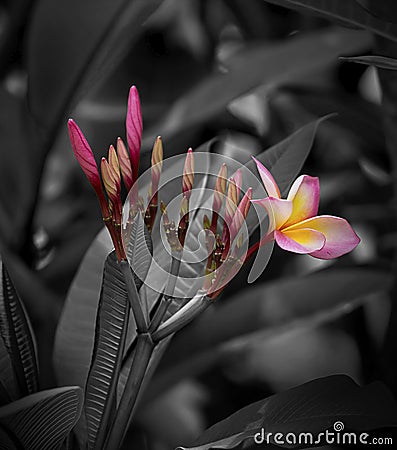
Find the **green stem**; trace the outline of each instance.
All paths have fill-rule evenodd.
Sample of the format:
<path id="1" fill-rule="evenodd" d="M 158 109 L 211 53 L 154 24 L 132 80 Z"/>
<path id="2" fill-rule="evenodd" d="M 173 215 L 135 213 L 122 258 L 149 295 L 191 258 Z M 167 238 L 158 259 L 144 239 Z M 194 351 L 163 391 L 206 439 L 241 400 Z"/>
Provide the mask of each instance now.
<path id="1" fill-rule="evenodd" d="M 130 421 L 143 380 L 155 346 L 149 333 L 140 333 L 137 337 L 137 341 L 135 353 L 133 361 L 127 380 L 123 394 L 116 414 L 113 421 L 109 432 L 107 441 L 104 448 L 108 450 L 116 450 L 120 448 L 126 433 L 130 425 Z"/>
<path id="2" fill-rule="evenodd" d="M 154 315 L 149 327 L 149 332 L 153 333 L 153 332 L 157 330 L 161 323 L 173 299 L 172 293 L 173 294 L 175 287 L 181 263 L 181 252 L 176 252 L 178 253 L 172 255 L 172 260 L 170 272 L 167 283 L 166 292 L 172 295 L 162 295 L 160 303 Z"/>
<path id="3" fill-rule="evenodd" d="M 170 335 L 180 330 L 193 320 L 205 310 L 214 302 L 211 298 L 207 297 L 205 292 L 202 291 L 197 293 L 195 297 L 179 310 L 159 327 L 157 331 L 152 334 L 153 342 L 158 342 L 164 339 Z"/>
<path id="4" fill-rule="evenodd" d="M 146 333 L 148 330 L 148 323 L 141 304 L 140 299 L 135 283 L 134 277 L 129 264 L 127 260 L 122 260 L 120 263 L 120 268 L 124 276 L 125 281 L 129 299 L 135 320 L 138 334 L 142 333 Z"/>

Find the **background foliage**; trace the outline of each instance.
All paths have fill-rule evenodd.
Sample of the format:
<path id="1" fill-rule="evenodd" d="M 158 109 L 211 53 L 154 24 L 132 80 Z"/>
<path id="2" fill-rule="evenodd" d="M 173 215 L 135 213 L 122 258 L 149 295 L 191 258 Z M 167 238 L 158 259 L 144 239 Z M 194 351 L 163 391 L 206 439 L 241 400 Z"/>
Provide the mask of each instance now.
<path id="1" fill-rule="evenodd" d="M 251 402 L 318 377 L 338 373 L 348 374 L 360 384 L 382 379 L 395 394 L 397 389 L 395 292 L 397 152 L 397 76 L 394 67 L 378 69 L 341 60 L 337 56 L 378 55 L 397 58 L 397 9 L 393 1 L 349 0 L 344 1 L 244 0 L 137 0 L 93 1 L 7 0 L 0 5 L 0 133 L 1 137 L 0 218 L 0 250 L 17 290 L 26 305 L 38 341 L 41 389 L 56 386 L 52 360 L 54 333 L 67 292 L 87 248 L 102 226 L 95 198 L 73 158 L 66 134 L 66 119 L 71 114 L 79 120 L 99 158 L 116 136 L 122 135 L 128 88 L 132 83 L 139 87 L 143 107 L 144 129 L 141 169 L 147 169 L 153 137 L 162 134 L 167 157 L 183 152 L 190 146 L 196 148 L 216 135 L 221 139 L 210 149 L 245 162 L 309 122 L 330 113 L 338 113 L 321 124 L 302 172 L 321 177 L 321 210 L 348 218 L 363 241 L 353 254 L 325 263 L 275 250 L 268 268 L 255 286 L 246 285 L 247 269 L 239 273 L 220 301 L 199 320 L 181 332 L 169 346 L 142 401 L 135 426 L 128 438 L 140 448 L 166 448 L 193 441 L 204 429 Z M 103 263 L 91 248 L 83 286 L 73 285 L 72 289 L 91 289 L 102 272 Z M 69 395 L 80 409 L 78 394 L 72 391 L 55 395 Z M 307 150 L 312 140 L 303 141 Z"/>

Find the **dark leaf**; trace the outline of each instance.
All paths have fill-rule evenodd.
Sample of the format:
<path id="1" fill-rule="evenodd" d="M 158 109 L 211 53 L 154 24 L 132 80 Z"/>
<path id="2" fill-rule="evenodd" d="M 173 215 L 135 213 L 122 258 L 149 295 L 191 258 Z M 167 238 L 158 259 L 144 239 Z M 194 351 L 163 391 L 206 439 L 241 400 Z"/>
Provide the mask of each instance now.
<path id="1" fill-rule="evenodd" d="M 175 336 L 169 350 L 162 362 L 150 388 L 150 395 L 157 395 L 182 378 L 199 374 L 228 357 L 231 351 L 241 348 L 252 339 L 266 339 L 284 332 L 294 327 L 311 327 L 331 321 L 363 303 L 370 294 L 389 290 L 391 283 L 390 273 L 368 268 L 346 268 L 342 270 L 330 268 L 305 277 L 293 278 L 283 278 L 270 283 L 260 284 L 250 287 L 224 302 L 215 305 L 199 318 Z"/>
<path id="2" fill-rule="evenodd" d="M 284 121 L 300 124 L 312 115 L 316 117 L 323 116 L 331 112 L 338 112 L 336 116 L 320 130 L 319 135 L 327 127 L 332 130 L 336 127 L 349 133 L 353 133 L 355 138 L 359 140 L 361 148 L 369 155 L 374 156 L 374 149 L 382 149 L 384 145 L 383 126 L 381 114 L 381 107 L 363 99 L 354 94 L 348 95 L 344 89 L 304 88 L 297 86 L 290 86 L 279 91 L 278 95 L 273 95 L 271 99 L 271 106 Z M 328 138 L 328 133 L 324 133 L 324 139 Z"/>
<path id="3" fill-rule="evenodd" d="M 117 65 L 127 53 L 133 43 L 143 31 L 142 24 L 160 4 L 162 0 L 115 0 L 111 2 L 104 0 L 95 1 L 89 0 L 72 0 L 64 3 L 42 0 L 37 4 L 27 40 L 28 46 L 29 94 L 30 108 L 36 120 L 48 130 L 58 126 L 62 120 L 83 93 L 105 78 Z"/>
<path id="4" fill-rule="evenodd" d="M 1 153 L 2 167 L 2 175 L 0 179 L 0 234 L 3 244 L 14 250 L 20 250 L 23 245 L 25 236 L 23 232 L 34 201 L 39 174 L 41 167 L 41 160 L 37 152 L 31 150 L 37 143 L 37 132 L 34 128 L 25 104 L 19 97 L 10 94 L 4 88 L 0 88 L 0 131 L 2 139 L 2 149 Z"/>
<path id="5" fill-rule="evenodd" d="M 339 59 L 343 61 L 352 62 L 367 65 L 371 65 L 379 68 L 393 70 L 397 70 L 397 60 L 393 58 L 375 55 L 367 55 L 369 56 L 346 57 L 340 57 Z"/>
<path id="6" fill-rule="evenodd" d="M 385 427 L 397 426 L 397 407 L 391 394 L 382 383 L 373 383 L 363 387 L 358 386 L 352 379 L 344 375 L 335 375 L 328 377 L 317 379 L 250 405 L 240 410 L 226 419 L 209 428 L 191 447 L 179 447 L 180 450 L 208 450 L 212 448 L 232 449 L 245 440 L 253 448 L 258 447 L 253 438 L 256 433 L 261 433 L 263 428 L 266 433 L 272 433 L 269 443 L 274 443 L 274 435 L 281 432 L 284 438 L 289 432 L 297 436 L 302 432 L 314 434 L 314 441 L 305 447 L 319 445 L 315 441 L 318 435 L 328 429 L 334 431 L 333 426 L 337 421 L 350 432 L 368 431 Z M 292 448 L 303 446 L 284 442 L 279 446 Z"/>
<path id="7" fill-rule="evenodd" d="M 80 388 L 76 387 L 63 387 L 36 393 L 23 398 L 1 408 L 0 409 L 0 440 L 5 435 L 14 442 L 15 448 L 22 448 L 32 450 L 54 450 L 59 449 L 67 436 L 71 431 L 80 416 L 82 405 L 82 392 Z"/>
<path id="8" fill-rule="evenodd" d="M 89 370 L 94 343 L 98 301 L 100 293 L 105 259 L 112 250 L 112 243 L 105 228 L 98 235 L 83 259 L 68 293 L 57 329 L 54 350 L 54 363 L 58 384 L 63 385 L 70 383 L 84 388 Z"/>
<path id="9" fill-rule="evenodd" d="M 165 120 L 165 124 L 157 124 L 148 134 L 151 143 L 152 137 L 160 133 L 168 138 L 179 131 L 191 126 L 211 120 L 213 116 L 223 110 L 234 99 L 261 85 L 279 85 L 300 79 L 335 62 L 337 57 L 349 48 L 352 53 L 359 51 L 369 44 L 368 36 L 351 30 L 343 30 L 327 29 L 322 31 L 300 35 L 278 43 L 257 45 L 244 49 L 230 59 L 227 64 L 228 73 L 216 73 L 204 80 L 174 104 Z"/>
<path id="10" fill-rule="evenodd" d="M 266 0 L 267 2 L 305 12 L 311 12 L 325 17 L 331 20 L 339 22 L 345 25 L 363 28 L 393 40 L 397 40 L 397 26 L 376 17 L 365 9 L 355 0 L 343 0 L 345 1 L 334 0 Z"/>
<path id="11" fill-rule="evenodd" d="M 101 448 L 104 442 L 107 424 L 113 404 L 119 370 L 121 365 L 129 317 L 130 307 L 123 274 L 120 269 L 114 251 L 106 259 L 103 275 L 102 289 L 100 299 L 97 316 L 94 348 L 91 366 L 87 381 L 85 395 L 85 415 L 87 426 L 89 448 Z"/>
<path id="12" fill-rule="evenodd" d="M 316 120 L 304 126 L 282 141 L 256 156 L 273 175 L 280 189 L 281 195 L 284 196 L 288 193 L 290 187 L 298 175 L 303 166 L 305 161 L 309 154 L 312 147 L 317 129 L 321 122 L 328 119 L 333 116 L 332 114 Z M 251 161 L 247 165 L 248 168 L 256 172 L 255 162 Z"/>
<path id="13" fill-rule="evenodd" d="M 15 289 L 7 271 L 1 260 L 0 261 L 0 334 L 11 360 L 19 389 L 22 395 L 28 395 L 37 391 L 38 387 L 38 373 L 37 360 L 34 339 L 32 329 L 24 307 Z"/>
<path id="14" fill-rule="evenodd" d="M 397 169 L 397 154 L 396 150 L 397 134 L 397 74 L 395 71 L 383 70 L 378 70 L 379 77 L 382 93 L 382 104 L 386 143 L 389 158 L 391 162 L 394 188 L 397 186 L 396 167 Z M 395 281 L 391 291 L 392 305 L 392 309 L 382 352 L 382 357 L 385 361 L 393 357 L 397 348 L 397 341 L 396 337 L 397 323 L 396 305 L 395 301 L 397 289 L 397 285 Z M 382 54 L 390 57 L 397 58 L 397 44 L 387 39 L 377 38 L 375 42 L 375 51 Z M 395 380 L 397 376 L 397 371 L 395 365 L 391 364 L 386 377 L 396 393 L 396 387 Z"/>
<path id="15" fill-rule="evenodd" d="M 20 394 L 16 379 L 14 373 L 14 371 L 10 355 L 4 343 L 3 339 L 0 338 L 0 406 L 1 406 L 19 398 Z"/>
<path id="16" fill-rule="evenodd" d="M 397 24 L 397 3 L 393 0 L 381 0 L 383 1 L 375 0 L 357 0 L 355 1 L 371 14 L 386 22 Z"/>

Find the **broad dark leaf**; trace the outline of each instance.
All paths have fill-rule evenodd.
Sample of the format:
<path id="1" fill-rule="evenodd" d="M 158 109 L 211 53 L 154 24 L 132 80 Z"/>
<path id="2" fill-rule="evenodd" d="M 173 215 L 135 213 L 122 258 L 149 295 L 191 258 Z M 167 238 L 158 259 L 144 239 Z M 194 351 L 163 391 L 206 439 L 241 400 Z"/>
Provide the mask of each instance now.
<path id="1" fill-rule="evenodd" d="M 270 101 L 272 107 L 285 123 L 293 122 L 299 124 L 314 114 L 316 118 L 332 112 L 338 112 L 336 116 L 325 126 L 323 136 L 319 139 L 326 139 L 330 135 L 325 129 L 335 130 L 335 126 L 349 133 L 354 133 L 355 138 L 359 140 L 360 146 L 368 157 L 374 155 L 374 149 L 379 149 L 384 147 L 383 126 L 380 107 L 354 94 L 348 95 L 344 89 L 335 88 L 327 89 L 312 87 L 289 86 L 280 90 L 280 96 L 274 95 Z M 318 133 L 321 134 L 323 130 Z"/>
<path id="2" fill-rule="evenodd" d="M 32 203 L 35 197 L 38 175 L 40 171 L 41 163 L 40 156 L 31 149 L 37 145 L 37 132 L 34 128 L 25 104 L 21 99 L 9 93 L 2 87 L 0 91 L 0 130 L 2 141 L 1 159 L 2 163 L 2 175 L 0 179 L 0 234 L 3 244 L 14 251 L 19 250 L 24 246 L 24 228 L 31 212 Z"/>
<path id="3" fill-rule="evenodd" d="M 393 0 L 381 0 L 383 1 L 375 0 L 356 0 L 356 2 L 368 11 L 372 15 L 386 22 L 397 24 L 397 3 Z"/>
<path id="4" fill-rule="evenodd" d="M 79 418 L 82 407 L 82 390 L 77 387 L 63 387 L 36 393 L 23 398 L 1 408 L 0 409 L 0 440 L 4 436 L 11 437 L 15 447 L 1 446 L 0 448 L 22 448 L 32 450 L 54 450 L 59 449 Z"/>
<path id="5" fill-rule="evenodd" d="M 107 424 L 113 403 L 117 382 L 117 375 L 121 365 L 129 317 L 130 307 L 123 274 L 120 269 L 114 251 L 106 259 L 103 275 L 102 289 L 99 304 L 96 323 L 94 348 L 91 366 L 88 376 L 85 393 L 85 415 L 87 426 L 89 448 L 102 448 Z"/>
<path id="6" fill-rule="evenodd" d="M 369 56 L 346 57 L 340 57 L 341 60 L 344 61 L 362 64 L 367 65 L 371 65 L 379 68 L 393 70 L 397 70 L 397 60 L 393 58 L 375 55 L 367 55 Z"/>
<path id="7" fill-rule="evenodd" d="M 107 76 L 113 70 L 126 54 L 133 43 L 143 31 L 142 24 L 161 3 L 161 0 L 115 0 L 110 2 L 106 0 L 73 0 L 66 2 L 54 2 L 50 0 L 41 0 L 36 7 L 27 41 L 28 45 L 29 95 L 30 108 L 36 120 L 48 130 L 54 129 L 71 109 L 82 94 Z"/>
<path id="8" fill-rule="evenodd" d="M 382 91 L 382 104 L 386 143 L 388 154 L 393 168 L 393 177 L 394 187 L 397 183 L 395 169 L 397 166 L 397 154 L 396 150 L 397 134 L 397 72 L 388 70 L 378 70 L 379 78 Z M 397 332 L 397 318 L 395 301 L 397 289 L 397 285 L 395 281 L 391 290 L 392 308 L 390 319 L 381 355 L 384 360 L 392 358 L 396 351 L 397 347 L 396 330 Z M 377 38 L 376 41 L 375 52 L 397 59 L 397 44 L 387 39 Z M 393 363 L 390 367 L 387 377 L 390 382 L 391 386 L 395 386 L 394 380 L 397 376 L 397 370 Z"/>
<path id="9" fill-rule="evenodd" d="M 32 330 L 22 302 L 21 302 L 5 267 L 0 259 L 0 335 L 7 350 L 12 364 L 19 389 L 22 395 L 27 395 L 36 392 L 38 388 L 38 370 L 34 339 Z"/>
<path id="10" fill-rule="evenodd" d="M 393 40 L 397 40 L 397 25 L 389 23 L 381 19 L 370 13 L 365 9 L 355 0 L 346 0 L 342 1 L 336 0 L 266 0 L 267 2 L 305 12 L 311 12 L 325 17 L 331 20 L 339 22 L 345 25 L 363 28 Z"/>
<path id="11" fill-rule="evenodd" d="M 213 116 L 223 110 L 231 101 L 258 86 L 268 84 L 274 86 L 301 79 L 335 62 L 337 57 L 350 49 L 351 53 L 357 52 L 369 45 L 369 36 L 356 31 L 347 30 L 325 29 L 327 30 L 299 35 L 278 43 L 257 45 L 244 49 L 229 60 L 227 64 L 227 73 L 216 73 L 204 80 L 172 106 L 164 124 L 158 124 L 148 133 L 151 143 L 152 137 L 160 133 L 164 136 L 169 136 L 188 127 L 211 120 Z"/>
<path id="12" fill-rule="evenodd" d="M 8 351 L 4 343 L 3 339 L 0 338 L 0 407 L 10 402 L 19 398 L 20 394 L 11 359 Z"/>
<path id="13" fill-rule="evenodd" d="M 335 269 L 331 268 L 304 277 L 294 278 L 283 278 L 270 283 L 254 285 L 246 289 L 237 295 L 208 309 L 203 315 L 175 336 L 169 349 L 162 362 L 150 388 L 150 396 L 157 395 L 182 378 L 196 375 L 227 358 L 231 351 L 235 351 L 254 339 L 265 339 L 296 327 L 311 327 L 333 320 L 361 304 L 366 300 L 368 295 L 382 291 L 386 292 L 390 287 L 392 279 L 389 273 L 369 268 L 355 268 Z"/>
<path id="14" fill-rule="evenodd" d="M 290 187 L 300 172 L 309 154 L 312 147 L 318 126 L 325 120 L 329 119 L 333 115 L 329 115 L 309 123 L 293 133 L 285 139 L 258 155 L 256 157 L 273 175 L 280 189 L 282 197 L 287 195 Z M 256 164 L 251 160 L 247 165 L 248 168 L 256 172 Z"/>
<path id="15" fill-rule="evenodd" d="M 386 427 L 397 426 L 397 407 L 391 394 L 383 384 L 376 382 L 363 387 L 358 386 L 352 379 L 344 375 L 335 375 L 328 377 L 317 379 L 250 405 L 240 410 L 226 419 L 211 427 L 191 447 L 179 447 L 180 450 L 208 450 L 212 448 L 230 449 L 235 448 L 242 442 L 247 441 L 247 448 L 258 448 L 253 438 L 256 433 L 262 433 L 262 427 L 268 433 L 272 433 L 269 443 L 274 443 L 274 435 L 281 432 L 284 437 L 289 433 L 313 433 L 315 442 L 319 433 L 325 432 L 328 428 L 334 432 L 333 425 L 337 422 L 342 423 L 346 430 L 352 432 L 368 431 Z M 276 445 L 292 448 L 302 447 L 302 445 L 285 443 Z M 303 447 L 310 447 L 319 444 L 311 441 Z"/>

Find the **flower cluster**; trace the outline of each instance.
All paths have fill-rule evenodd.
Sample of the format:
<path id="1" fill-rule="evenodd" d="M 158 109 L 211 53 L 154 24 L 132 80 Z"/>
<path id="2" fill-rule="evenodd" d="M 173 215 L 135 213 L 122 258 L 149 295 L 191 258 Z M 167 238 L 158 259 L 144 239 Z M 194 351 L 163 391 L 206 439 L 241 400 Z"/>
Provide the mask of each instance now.
<path id="1" fill-rule="evenodd" d="M 357 246 L 360 240 L 346 220 L 335 216 L 317 216 L 319 201 L 319 178 L 302 175 L 294 182 L 286 199 L 282 199 L 279 188 L 271 174 L 258 159 L 254 159 L 268 196 L 262 199 L 252 199 L 252 188 L 242 193 L 242 172 L 238 170 L 228 178 L 226 163 L 220 167 L 213 192 L 211 217 L 205 215 L 203 219 L 208 255 L 205 265 L 205 279 L 204 288 L 209 296 L 216 297 L 221 291 L 226 277 L 230 279 L 230 273 L 235 273 L 234 267 L 239 267 L 262 245 L 273 240 L 282 248 L 291 252 L 310 255 L 317 258 L 326 259 L 335 258 L 349 252 Z M 133 85 L 129 94 L 126 127 L 128 150 L 122 139 L 118 137 L 116 147 L 110 146 L 107 159 L 102 157 L 100 168 L 102 180 L 91 149 L 84 135 L 71 118 L 68 124 L 71 143 L 77 159 L 98 197 L 104 222 L 108 229 L 119 261 L 126 260 L 126 254 L 122 240 L 122 217 L 121 178 L 130 194 L 130 218 L 139 212 L 143 215 L 148 231 L 152 231 L 159 207 L 163 216 L 163 225 L 172 252 L 177 253 L 183 251 L 189 225 L 189 204 L 194 183 L 194 154 L 191 148 L 187 152 L 182 177 L 182 197 L 178 224 L 168 217 L 166 205 L 159 198 L 159 187 L 163 161 L 163 149 L 161 137 L 156 138 L 153 148 L 151 162 L 151 177 L 146 206 L 138 191 L 138 176 L 142 130 L 141 106 L 137 90 Z M 249 248 L 242 258 L 239 252 L 242 244 L 241 229 L 246 219 L 251 203 L 264 207 L 269 217 L 269 228 L 265 236 Z"/>

